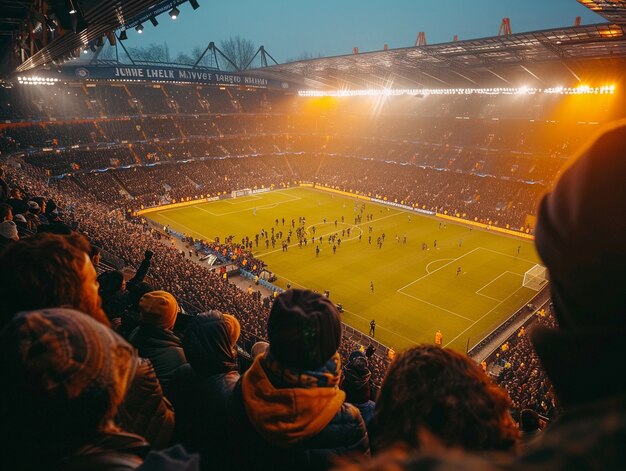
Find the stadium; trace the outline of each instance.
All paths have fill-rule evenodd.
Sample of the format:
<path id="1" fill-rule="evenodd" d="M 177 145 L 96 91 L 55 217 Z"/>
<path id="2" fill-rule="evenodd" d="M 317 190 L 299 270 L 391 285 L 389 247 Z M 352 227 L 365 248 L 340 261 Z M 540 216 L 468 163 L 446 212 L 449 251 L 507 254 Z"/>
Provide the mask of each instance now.
<path id="1" fill-rule="evenodd" d="M 183 4 L 199 9 L 198 1 L 1 1 L 4 22 L 0 21 L 0 161 L 2 189 L 2 326 L 15 324 L 19 312 L 70 308 L 89 313 L 154 364 L 162 425 L 139 425 L 125 390 L 108 420 L 145 442 L 142 459 L 124 469 L 137 469 L 147 452 L 178 444 L 201 456 L 200 469 L 331 469 L 331 456 L 351 447 L 341 443 L 318 444 L 316 435 L 297 445 L 275 445 L 285 453 L 263 452 L 276 436 L 248 426 L 256 413 L 230 408 L 231 390 L 241 391 L 259 363 L 274 375 L 272 360 L 280 365 L 279 340 L 288 343 L 286 358 L 294 358 L 313 336 L 325 346 L 338 331 L 337 365 L 343 365 L 342 391 L 356 359 L 366 359 L 368 403 L 379 397 L 373 433 L 363 412 L 372 451 L 386 448 L 384 397 L 397 359 L 430 345 L 468 361 L 506 393 L 515 428 L 530 414 L 547 428 L 567 410 L 548 378 L 527 331 L 565 326 L 557 308 L 570 299 L 553 295 L 563 289 L 534 236 L 546 231 L 539 201 L 573 170 L 581 152 L 611 125 L 625 118 L 626 2 L 577 0 L 605 20 L 597 23 L 514 34 L 506 17 L 497 36 L 428 45 L 422 32 L 414 46 L 307 59 L 278 64 L 263 45 L 243 63 L 212 42 L 188 63 L 136 58 L 124 44 L 129 33 L 168 14 L 175 19 Z M 189 403 L 201 403 L 205 388 L 190 353 L 209 317 L 219 315 L 223 325 L 237 325 L 229 366 L 244 379 L 214 397 L 216 420 L 214 429 L 197 428 Z M 623 261 L 623 248 L 610 252 L 625 220 L 619 187 L 614 189 L 616 200 L 596 210 L 610 230 L 606 240 L 586 239 L 582 249 L 606 248 L 607 273 L 624 275 L 607 260 Z M 304 305 L 291 306 L 301 294 L 320 311 L 331 312 L 339 327 L 312 333 L 300 325 L 277 335 L 278 311 L 306 317 Z M 70 302 L 67 285 L 86 283 L 81 270 L 74 282 L 64 282 L 76 249 L 98 276 L 97 316 L 90 313 L 84 292 Z M 109 469 L 104 445 L 98 453 L 79 453 L 81 459 L 64 468 L 65 449 L 54 441 L 32 460 L 61 459 L 59 469 Z M 4 365 L 21 378 L 47 377 L 50 385 L 66 374 L 34 369 L 10 349 L 18 328 L 6 328 Z M 175 305 L 167 335 L 167 348 L 144 337 L 148 305 Z M 37 406 L 23 423 L 44 433 L 68 425 L 53 413 L 40 425 Z M 250 448 L 251 456 L 232 463 L 219 453 L 235 443 Z M 447 444 L 473 450 L 488 449 L 462 442 L 430 430 Z M 545 469 L 620 469 L 614 461 L 595 467 L 557 466 Z M 623 292 L 616 276 L 607 285 L 606 292 Z M 219 433 L 218 424 L 228 431 L 233 421 L 236 439 Z M 603 306 L 605 289 L 592 301 Z M 570 247 L 570 233 L 556 247 Z M 14 417 L 8 395 L 3 406 Z M 284 389 L 285 377 L 273 385 Z"/>

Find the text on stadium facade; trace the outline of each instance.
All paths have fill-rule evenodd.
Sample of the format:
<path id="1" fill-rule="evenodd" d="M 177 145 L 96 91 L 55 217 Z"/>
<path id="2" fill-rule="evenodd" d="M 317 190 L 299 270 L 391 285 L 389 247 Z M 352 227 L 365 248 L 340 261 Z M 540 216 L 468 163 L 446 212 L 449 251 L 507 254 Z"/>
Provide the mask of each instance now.
<path id="1" fill-rule="evenodd" d="M 203 71 L 198 71 L 179 69 L 146 68 L 140 67 L 115 67 L 113 77 L 123 79 L 134 78 L 159 79 L 177 81 L 183 80 L 185 81 L 189 80 L 194 81 L 227 84 L 238 84 L 267 87 L 269 84 L 267 79 L 229 74 L 222 74 Z"/>

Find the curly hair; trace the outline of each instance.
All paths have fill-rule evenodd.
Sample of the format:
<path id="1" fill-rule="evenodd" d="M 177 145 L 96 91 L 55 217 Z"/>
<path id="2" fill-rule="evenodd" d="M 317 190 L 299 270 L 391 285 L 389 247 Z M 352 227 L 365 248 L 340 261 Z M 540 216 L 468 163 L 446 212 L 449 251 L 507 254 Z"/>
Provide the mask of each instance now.
<path id="1" fill-rule="evenodd" d="M 510 450 L 516 446 L 519 432 L 509 413 L 510 400 L 507 393 L 492 382 L 478 365 L 469 358 L 453 351 L 432 345 L 423 345 L 414 347 L 399 355 L 391 365 L 383 382 L 376 405 L 374 417 L 374 428 L 377 432 L 374 441 L 376 448 L 385 448 L 399 442 L 419 449 L 418 431 L 424 427 L 438 438 L 447 446 L 460 446 L 469 450 Z"/>
<path id="2" fill-rule="evenodd" d="M 87 314 L 107 326 L 111 325 L 101 307 L 101 301 L 97 293 L 91 293 L 84 289 L 90 275 L 89 271 L 93 271 L 93 283 L 95 283 L 95 272 L 89 260 L 90 244 L 84 237 L 77 234 L 66 236 L 43 233 L 20 240 L 6 248 L 0 255 L 0 291 L 0 327 L 9 322 L 16 312 L 53 307 L 71 307 Z"/>

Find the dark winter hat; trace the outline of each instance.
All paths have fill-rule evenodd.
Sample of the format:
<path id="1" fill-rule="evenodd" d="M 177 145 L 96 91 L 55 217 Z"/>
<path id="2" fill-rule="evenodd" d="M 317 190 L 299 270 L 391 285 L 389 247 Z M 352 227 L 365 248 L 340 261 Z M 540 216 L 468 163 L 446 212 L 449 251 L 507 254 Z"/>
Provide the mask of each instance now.
<path id="1" fill-rule="evenodd" d="M 58 407 L 58 412 L 67 416 L 65 422 L 73 420 L 77 423 L 84 419 L 85 411 L 100 408 L 105 417 L 110 419 L 125 396 L 129 380 L 134 372 L 134 350 L 128 343 L 114 332 L 87 315 L 75 310 L 58 308 L 18 313 L 0 334 L 3 367 L 12 379 L 5 389 L 15 396 L 24 407 L 28 405 L 30 410 L 38 408 L 45 404 L 49 407 L 48 414 L 52 414 L 53 405 Z M 48 421 L 52 419 L 49 415 L 42 419 Z"/>
<path id="2" fill-rule="evenodd" d="M 0 222 L 0 235 L 6 239 L 18 240 L 19 238 L 16 224 L 12 221 L 7 221 Z"/>
<path id="3" fill-rule="evenodd" d="M 97 280 L 99 284 L 99 292 L 102 297 L 108 297 L 114 294 L 121 289 L 122 284 L 124 280 L 124 276 L 122 272 L 118 270 L 113 270 L 111 271 L 104 272 L 98 276 Z"/>
<path id="4" fill-rule="evenodd" d="M 270 345 L 270 352 L 281 365 L 295 368 L 312 370 L 320 367 L 333 356 L 339 347 L 341 336 L 341 323 L 338 312 L 332 302 L 327 298 L 313 291 L 293 289 L 282 293 L 276 298 L 270 313 L 268 323 L 268 334 Z"/>
<path id="5" fill-rule="evenodd" d="M 37 203 L 37 202 L 30 200 L 32 201 L 28 201 L 28 208 L 30 212 L 37 213 L 40 211 L 40 207 Z"/>
<path id="6" fill-rule="evenodd" d="M 363 352 L 359 350 L 356 350 L 350 353 L 348 361 L 351 362 L 356 358 L 358 357 L 362 357 L 367 358 L 364 352 Z"/>
<path id="7" fill-rule="evenodd" d="M 626 206 L 626 121 L 621 121 L 598 137 L 563 173 L 553 190 L 544 197 L 540 205 L 536 233 L 536 247 L 550 274 L 555 313 L 562 329 L 577 329 L 589 326 L 607 326 L 626 322 Z"/>
<path id="8" fill-rule="evenodd" d="M 520 416 L 520 429 L 524 432 L 533 432 L 539 429 L 539 416 L 536 411 L 529 409 L 522 409 Z"/>
<path id="9" fill-rule="evenodd" d="M 346 401 L 356 404 L 362 404 L 370 400 L 370 387 L 369 382 L 371 377 L 371 373 L 368 367 L 368 359 L 364 356 L 355 356 L 346 366 L 343 371 L 343 380 L 341 388 L 346 392 Z"/>

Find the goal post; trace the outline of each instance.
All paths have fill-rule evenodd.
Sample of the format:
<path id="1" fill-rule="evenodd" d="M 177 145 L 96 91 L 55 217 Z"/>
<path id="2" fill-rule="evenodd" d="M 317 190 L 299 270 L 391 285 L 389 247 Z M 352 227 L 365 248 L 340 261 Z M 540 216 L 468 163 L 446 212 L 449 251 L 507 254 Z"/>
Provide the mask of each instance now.
<path id="1" fill-rule="evenodd" d="M 247 188 L 239 190 L 235 190 L 231 192 L 231 198 L 235 198 L 243 196 L 248 196 L 252 195 L 252 190 L 253 189 Z"/>
<path id="2" fill-rule="evenodd" d="M 523 286 L 527 288 L 531 289 L 535 291 L 539 291 L 548 281 L 547 268 L 541 265 L 537 264 L 524 273 Z"/>

